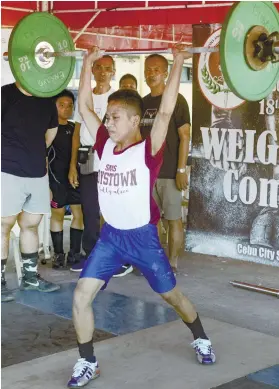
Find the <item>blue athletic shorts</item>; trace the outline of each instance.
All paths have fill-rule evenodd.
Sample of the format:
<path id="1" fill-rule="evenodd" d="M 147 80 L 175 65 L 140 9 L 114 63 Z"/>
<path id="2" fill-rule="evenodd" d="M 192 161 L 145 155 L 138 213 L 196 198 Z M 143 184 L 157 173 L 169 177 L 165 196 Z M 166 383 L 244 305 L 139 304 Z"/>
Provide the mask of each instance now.
<path id="1" fill-rule="evenodd" d="M 104 224 L 99 239 L 91 253 L 79 278 L 95 278 L 105 281 L 104 289 L 112 276 L 120 269 L 122 265 L 128 263 L 140 270 L 149 283 L 152 289 L 158 293 L 164 293 L 168 292 L 174 288 L 176 284 L 176 279 L 170 266 L 169 261 L 160 243 L 156 225 L 149 224 L 139 228 L 128 230 L 118 230 L 107 224 Z"/>

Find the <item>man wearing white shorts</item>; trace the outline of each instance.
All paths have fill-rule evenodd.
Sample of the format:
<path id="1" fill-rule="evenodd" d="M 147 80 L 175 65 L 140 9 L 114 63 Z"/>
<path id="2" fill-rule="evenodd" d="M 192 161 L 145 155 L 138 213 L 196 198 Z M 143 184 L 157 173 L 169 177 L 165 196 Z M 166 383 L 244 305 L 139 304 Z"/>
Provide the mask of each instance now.
<path id="1" fill-rule="evenodd" d="M 23 274 L 21 288 L 25 290 L 35 290 L 43 292 L 51 292 L 57 290 L 59 286 L 47 281 L 40 277 L 37 271 L 39 241 L 38 234 L 38 227 L 43 215 L 50 213 L 50 201 L 48 177 L 46 167 L 46 148 L 50 146 L 57 133 L 58 121 L 56 106 L 51 99 L 39 98 L 31 95 L 27 92 L 17 83 L 2 86 L 1 91 L 2 103 L 1 101 L 2 116 L 1 120 L 2 128 L 1 138 L 2 142 L 1 165 L 1 284 L 1 301 L 5 302 L 14 300 L 12 293 L 7 289 L 5 277 L 5 269 L 8 256 L 10 232 L 17 220 L 20 228 L 20 247 L 23 266 Z"/>

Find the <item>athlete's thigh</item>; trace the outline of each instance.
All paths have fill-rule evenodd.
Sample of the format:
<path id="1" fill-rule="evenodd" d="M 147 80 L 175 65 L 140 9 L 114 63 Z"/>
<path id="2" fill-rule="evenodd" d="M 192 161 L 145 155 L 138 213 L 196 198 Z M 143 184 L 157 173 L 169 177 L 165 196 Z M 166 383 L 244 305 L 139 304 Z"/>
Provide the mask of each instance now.
<path id="1" fill-rule="evenodd" d="M 24 183 L 25 179 L 24 177 L 19 177 L 9 174 L 1 172 L 1 217 L 10 217 L 18 215 L 21 211 L 28 196 L 25 192 L 25 187 Z"/>
<path id="2" fill-rule="evenodd" d="M 142 273 L 147 280 L 152 289 L 157 293 L 161 294 L 166 293 L 172 290 L 176 285 L 176 279 L 174 275 L 173 271 L 170 265 L 169 260 L 162 248 L 161 251 L 157 251 L 151 250 L 150 251 L 146 250 L 144 254 L 144 258 L 148 259 L 141 264 L 140 269 Z"/>
<path id="3" fill-rule="evenodd" d="M 33 214 L 50 214 L 50 202 L 49 185 L 48 174 L 43 177 L 37 178 L 29 178 L 26 182 L 26 186 L 25 190 L 29 192 L 29 195 L 23 207 L 23 211 Z"/>
<path id="4" fill-rule="evenodd" d="M 105 282 L 104 289 L 111 278 L 119 269 L 122 265 L 121 256 L 119 252 L 113 244 L 105 235 L 106 234 L 101 234 L 100 238 L 93 249 L 86 262 L 85 266 L 81 272 L 80 279 L 85 278 L 95 278 L 101 280 Z"/>
<path id="5" fill-rule="evenodd" d="M 129 263 L 139 269 L 145 277 L 154 291 L 158 293 L 164 293 L 168 292 L 174 288 L 176 284 L 176 280 L 169 262 L 164 250 L 161 245 L 159 238 L 157 227 L 156 225 L 149 224 L 131 232 L 130 234 L 126 234 L 126 239 L 122 243 L 123 248 L 126 250 L 122 252 L 122 262 Z"/>

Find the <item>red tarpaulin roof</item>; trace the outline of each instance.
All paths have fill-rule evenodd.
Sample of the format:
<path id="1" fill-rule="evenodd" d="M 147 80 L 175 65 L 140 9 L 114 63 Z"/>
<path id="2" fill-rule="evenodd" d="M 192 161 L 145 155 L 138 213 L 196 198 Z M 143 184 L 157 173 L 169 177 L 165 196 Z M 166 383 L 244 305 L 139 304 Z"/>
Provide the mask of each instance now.
<path id="1" fill-rule="evenodd" d="M 1 1 L 2 13 L 2 27 L 12 27 L 23 17 L 31 12 L 42 11 L 43 3 L 47 3 L 48 11 L 61 19 L 71 32 L 74 39 L 83 28 L 83 33 L 76 42 L 76 47 L 85 48 L 97 44 L 102 48 L 113 50 L 137 50 L 161 48 L 169 47 L 173 41 L 191 42 L 192 36 L 192 24 L 213 23 L 222 23 L 233 2 L 223 1 L 107 1 L 51 1 L 47 2 L 37 1 Z M 279 9 L 279 5 L 277 2 L 276 7 Z"/>

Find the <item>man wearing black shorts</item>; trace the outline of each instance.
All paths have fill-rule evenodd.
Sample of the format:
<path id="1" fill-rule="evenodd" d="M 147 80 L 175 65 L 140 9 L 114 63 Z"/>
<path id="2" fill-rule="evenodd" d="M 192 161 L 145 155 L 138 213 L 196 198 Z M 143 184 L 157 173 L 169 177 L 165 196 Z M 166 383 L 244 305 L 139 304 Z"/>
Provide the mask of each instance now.
<path id="1" fill-rule="evenodd" d="M 45 280 L 37 274 L 38 252 L 39 246 L 38 227 L 44 214 L 50 214 L 50 205 L 49 186 L 46 162 L 46 148 L 50 146 L 57 133 L 58 122 L 56 106 L 51 99 L 32 96 L 17 83 L 12 83 L 1 88 L 1 108 L 2 112 L 1 123 L 2 127 L 1 138 L 2 142 L 1 167 L 1 272 L 1 301 L 10 301 L 15 299 L 6 287 L 5 274 L 6 263 L 8 256 L 10 232 L 17 220 L 20 228 L 20 247 L 23 266 L 23 275 L 21 288 L 27 290 L 35 290 L 43 292 L 51 292 L 57 290 L 59 286 Z"/>
<path id="2" fill-rule="evenodd" d="M 80 261 L 80 256 L 81 242 L 83 230 L 83 216 L 81 208 L 80 193 L 79 187 L 73 189 L 68 180 L 68 173 L 71 159 L 72 141 L 74 130 L 74 123 L 67 121 L 73 115 L 74 101 L 74 96 L 72 92 L 64 90 L 55 99 L 58 112 L 59 125 L 57 135 L 48 152 L 49 180 L 52 197 L 51 205 L 52 211 L 50 230 L 54 249 L 54 255 L 52 264 L 53 268 L 58 269 L 65 267 L 65 255 L 63 247 L 63 225 L 66 205 L 70 205 L 71 210 L 73 217 L 70 229 L 70 251 L 67 257 L 67 264 L 71 265 Z"/>

